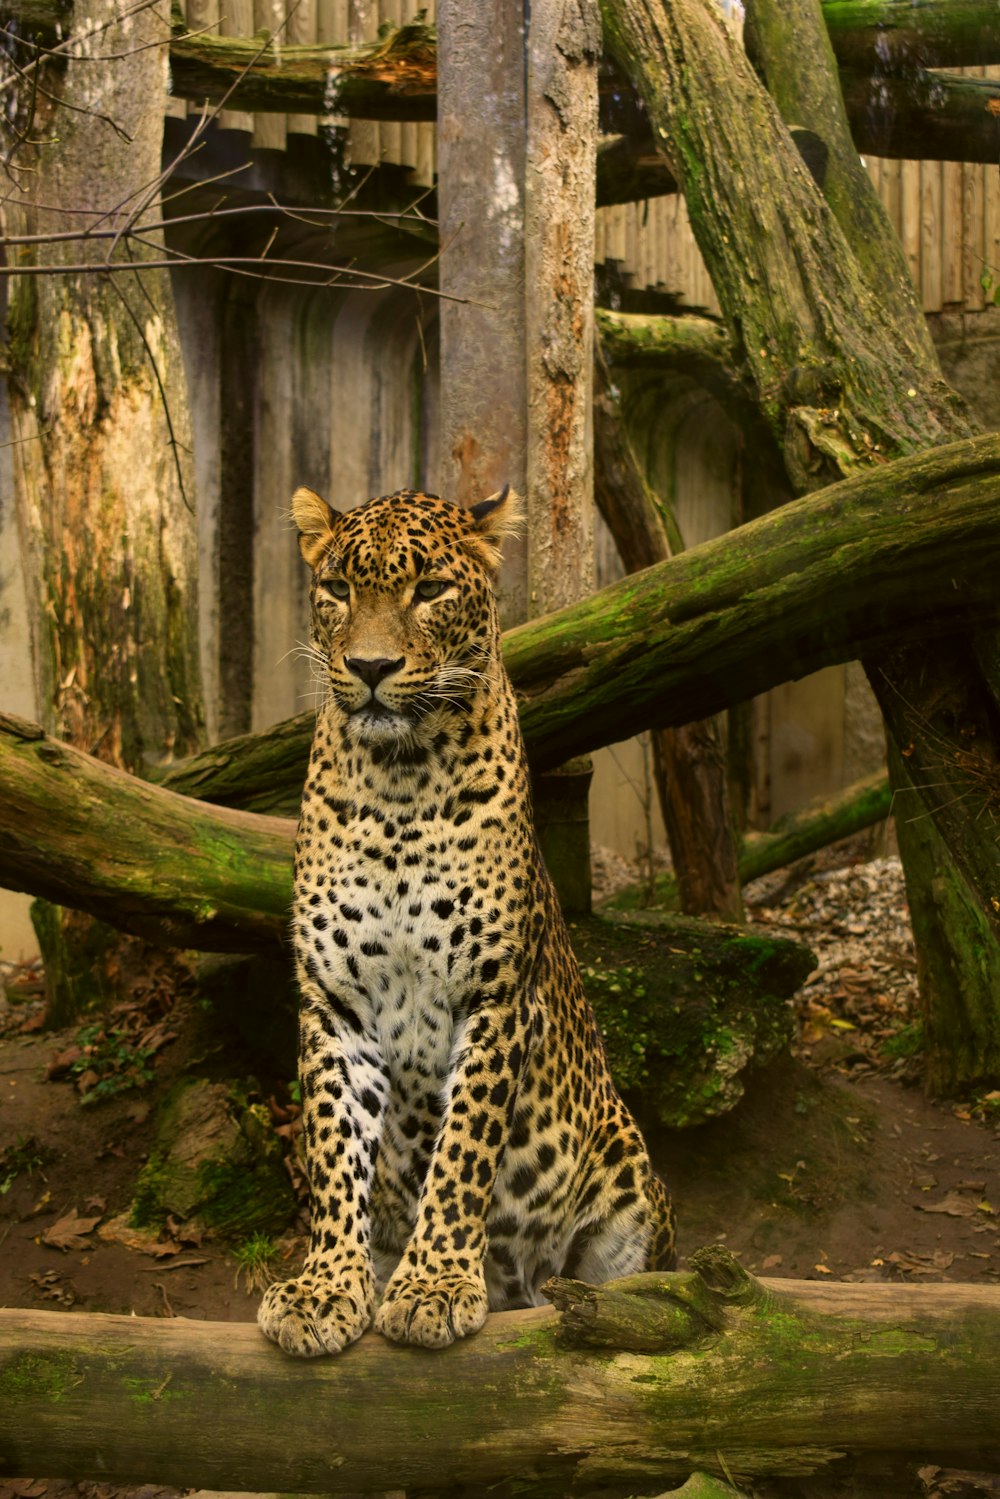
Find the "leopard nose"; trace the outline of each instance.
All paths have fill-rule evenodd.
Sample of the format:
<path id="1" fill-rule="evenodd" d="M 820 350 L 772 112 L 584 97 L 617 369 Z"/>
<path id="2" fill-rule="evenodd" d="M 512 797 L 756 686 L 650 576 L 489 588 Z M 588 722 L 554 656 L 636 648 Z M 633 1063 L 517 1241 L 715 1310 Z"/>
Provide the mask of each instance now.
<path id="1" fill-rule="evenodd" d="M 345 665 L 350 672 L 358 677 L 373 691 L 386 676 L 399 669 L 404 664 L 404 657 L 395 659 L 383 658 L 345 658 Z"/>

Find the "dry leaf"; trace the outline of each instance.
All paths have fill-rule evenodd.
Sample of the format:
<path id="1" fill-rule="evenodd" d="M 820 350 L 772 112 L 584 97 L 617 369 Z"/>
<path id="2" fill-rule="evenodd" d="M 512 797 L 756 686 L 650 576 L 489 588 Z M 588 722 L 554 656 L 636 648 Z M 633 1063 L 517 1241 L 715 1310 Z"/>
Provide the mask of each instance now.
<path id="1" fill-rule="evenodd" d="M 929 1213 L 939 1213 L 954 1217 L 970 1217 L 975 1215 L 977 1208 L 975 1204 L 954 1191 L 949 1193 L 937 1203 L 918 1203 L 914 1205 L 917 1210 Z"/>
<path id="2" fill-rule="evenodd" d="M 71 1249 L 93 1249 L 93 1242 L 85 1237 L 96 1227 L 100 1220 L 101 1214 L 84 1218 L 80 1217 L 74 1207 L 55 1223 L 42 1232 L 41 1241 L 45 1244 L 65 1252 Z"/>

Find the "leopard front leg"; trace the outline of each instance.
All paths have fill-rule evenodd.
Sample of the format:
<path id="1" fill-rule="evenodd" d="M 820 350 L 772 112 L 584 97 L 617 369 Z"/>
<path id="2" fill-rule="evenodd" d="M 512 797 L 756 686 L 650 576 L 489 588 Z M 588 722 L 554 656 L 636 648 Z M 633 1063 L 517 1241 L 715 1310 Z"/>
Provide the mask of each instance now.
<path id="1" fill-rule="evenodd" d="M 303 997 L 300 1025 L 300 1066 L 307 1165 L 311 1192 L 310 1250 L 300 1276 L 269 1286 L 258 1311 L 258 1323 L 264 1333 L 289 1353 L 306 1357 L 338 1352 L 358 1338 L 370 1324 L 374 1308 L 375 1282 L 370 1249 L 369 1210 L 372 1176 L 389 1087 L 378 1051 L 346 1005 L 334 1008 L 320 990 Z"/>
<path id="2" fill-rule="evenodd" d="M 457 1046 L 447 1086 L 445 1111 L 417 1209 L 416 1224 L 399 1264 L 389 1281 L 375 1319 L 375 1329 L 393 1341 L 441 1348 L 480 1329 L 489 1310 L 484 1265 L 487 1244 L 486 1221 L 533 1028 L 533 1003 L 526 997 L 479 1007 L 468 1019 Z"/>

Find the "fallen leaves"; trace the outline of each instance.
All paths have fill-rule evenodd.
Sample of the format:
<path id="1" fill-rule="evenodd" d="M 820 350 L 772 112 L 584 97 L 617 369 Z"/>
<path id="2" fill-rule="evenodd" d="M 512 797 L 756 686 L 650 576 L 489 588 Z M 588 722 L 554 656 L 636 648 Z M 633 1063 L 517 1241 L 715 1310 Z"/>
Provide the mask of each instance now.
<path id="1" fill-rule="evenodd" d="M 81 1217 L 74 1207 L 42 1232 L 39 1240 L 48 1246 L 65 1252 L 72 1249 L 85 1250 L 93 1248 L 93 1242 L 88 1236 L 98 1225 L 102 1215 L 98 1213 L 92 1216 Z"/>

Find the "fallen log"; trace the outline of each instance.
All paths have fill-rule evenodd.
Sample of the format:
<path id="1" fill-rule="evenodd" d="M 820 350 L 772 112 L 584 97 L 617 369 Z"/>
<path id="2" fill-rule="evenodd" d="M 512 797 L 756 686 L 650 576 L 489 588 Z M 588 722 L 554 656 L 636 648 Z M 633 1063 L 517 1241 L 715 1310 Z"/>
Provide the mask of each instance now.
<path id="1" fill-rule="evenodd" d="M 908 0 L 824 0 L 823 12 L 842 73 L 849 118 L 858 150 L 894 157 L 994 162 L 996 157 L 995 121 L 985 107 L 1000 97 L 996 81 L 959 79 L 920 69 L 979 65 L 1000 61 L 1000 25 L 991 0 L 923 0 L 919 7 Z M 394 121 L 432 121 L 436 118 L 437 44 L 435 28 L 414 20 L 364 45 L 288 44 L 280 35 L 222 36 L 209 31 L 178 29 L 169 43 L 173 95 L 200 104 L 227 101 L 231 107 L 260 112 L 331 114 Z M 609 160 L 598 165 L 598 202 L 623 202 L 676 191 L 676 182 L 653 151 L 651 137 L 608 144 Z M 49 46 L 65 46 L 72 13 L 63 0 L 8 0 L 0 5 L 0 22 L 19 46 L 21 63 L 33 59 L 36 39 Z M 620 91 L 621 79 L 609 86 Z"/>
<path id="2" fill-rule="evenodd" d="M 529 757 L 538 770 L 648 727 L 689 723 L 778 684 L 867 650 L 997 618 L 996 576 L 1000 561 L 1000 435 L 961 442 L 857 475 L 614 585 L 571 607 L 510 631 L 504 655 L 518 694 Z M 313 721 L 305 715 L 276 731 L 277 768 L 268 736 L 250 736 L 207 752 L 164 776 L 170 790 L 139 781 L 46 737 L 36 725 L 0 718 L 0 883 L 83 909 L 157 940 L 209 950 L 252 951 L 275 943 L 289 906 L 291 824 L 212 810 L 175 791 L 191 791 L 207 800 L 219 792 L 229 800 L 253 798 L 255 806 L 298 803 Z"/>
<path id="3" fill-rule="evenodd" d="M 818 1472 L 849 1452 L 859 1466 L 887 1459 L 996 1467 L 1000 1454 L 996 1385 L 1000 1370 L 1000 1288 L 952 1284 L 925 1286 L 756 1281 L 723 1249 L 695 1253 L 688 1272 L 636 1276 L 598 1288 L 560 1279 L 549 1284 L 555 1307 L 491 1316 L 481 1332 L 443 1352 L 394 1347 L 371 1333 L 341 1357 L 305 1362 L 288 1358 L 249 1325 L 17 1310 L 0 1311 L 0 1472 L 227 1490 L 323 1492 L 472 1487 L 477 1493 L 510 1479 L 543 1498 L 580 1491 L 647 1492 L 698 1470 L 763 1478 Z"/>
<path id="4" fill-rule="evenodd" d="M 115 925 L 168 946 L 242 952 L 273 948 L 284 936 L 291 902 L 294 823 L 206 804 L 159 789 L 47 736 L 40 726 L 0 713 L 0 884 L 90 912 Z"/>
<path id="5" fill-rule="evenodd" d="M 997 616 L 996 571 L 1000 558 L 1000 436 L 992 433 L 864 471 L 621 581 L 572 606 L 506 632 L 503 654 L 520 702 L 522 728 L 533 767 L 543 769 L 650 727 L 686 724 L 828 665 L 879 650 L 893 640 L 943 634 L 967 621 L 981 625 Z M 162 785 L 186 794 L 263 811 L 292 810 L 304 779 L 314 717 L 304 713 L 261 735 L 245 735 L 181 762 L 157 775 Z"/>
<path id="6" fill-rule="evenodd" d="M 801 858 L 884 821 L 891 812 L 893 795 L 887 772 L 876 772 L 829 796 L 815 799 L 804 807 L 782 817 L 768 830 L 747 832 L 738 855 L 739 878 L 742 885 L 786 866 Z M 651 905 L 675 908 L 678 898 L 677 883 L 670 873 L 656 876 L 651 897 L 648 883 L 632 885 L 620 891 L 607 902 L 606 909 L 615 910 L 643 909 Z"/>

